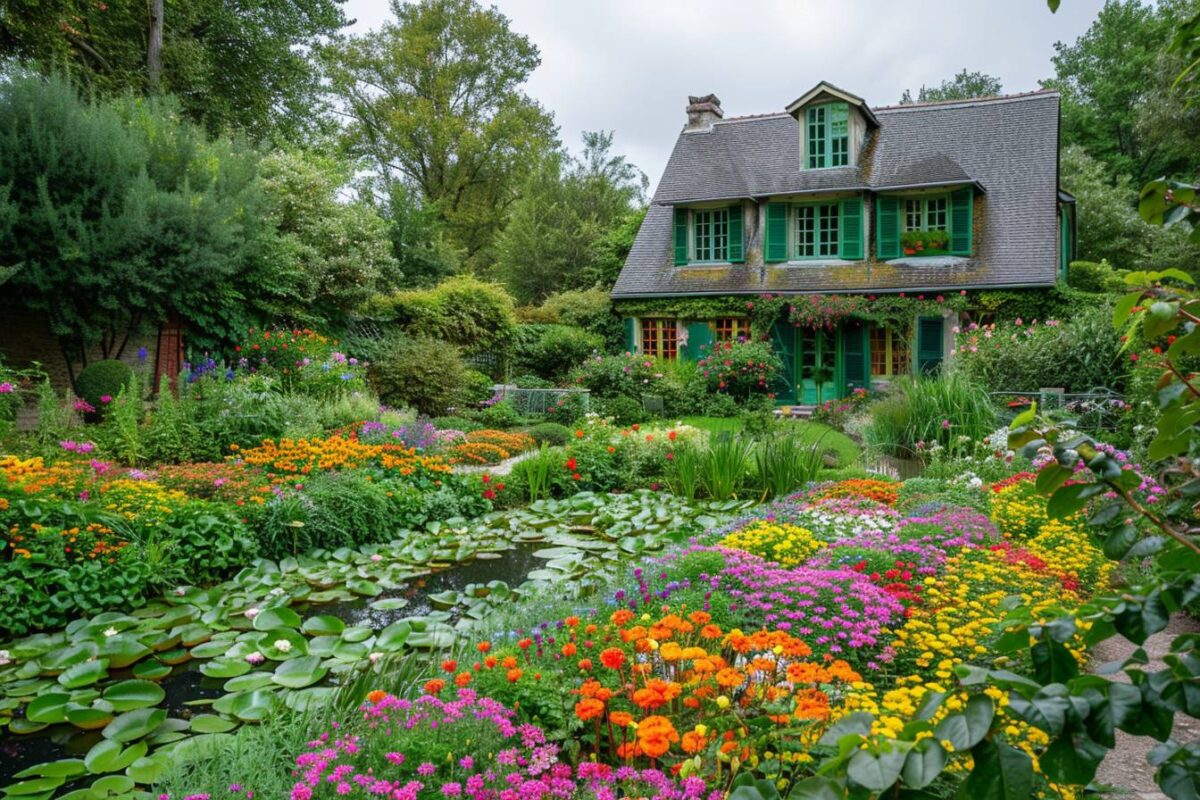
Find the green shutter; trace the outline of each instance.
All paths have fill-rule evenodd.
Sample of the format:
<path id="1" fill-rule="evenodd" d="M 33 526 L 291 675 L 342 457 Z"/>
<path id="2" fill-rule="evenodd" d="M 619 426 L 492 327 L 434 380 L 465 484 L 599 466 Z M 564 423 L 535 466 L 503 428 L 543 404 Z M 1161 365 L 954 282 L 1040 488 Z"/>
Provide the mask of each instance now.
<path id="1" fill-rule="evenodd" d="M 713 326 L 707 321 L 693 321 L 686 324 L 687 342 L 680 352 L 684 360 L 696 361 L 709 355 L 714 337 Z"/>
<path id="2" fill-rule="evenodd" d="M 951 193 L 950 204 L 950 224 L 951 236 L 950 249 L 954 255 L 970 256 L 972 249 L 973 201 L 973 189 L 970 185 Z"/>
<path id="3" fill-rule="evenodd" d="M 784 368 L 773 378 L 771 388 L 777 402 L 783 404 L 791 404 L 797 402 L 797 394 L 795 376 L 795 346 L 796 330 L 793 326 L 777 322 L 771 328 L 771 348 L 778 356 Z"/>
<path id="4" fill-rule="evenodd" d="M 674 212 L 674 262 L 676 266 L 688 264 L 688 209 L 675 207 Z"/>
<path id="5" fill-rule="evenodd" d="M 626 351 L 631 353 L 635 352 L 636 342 L 635 333 L 637 320 L 631 316 L 624 319 L 625 341 Z"/>
<path id="6" fill-rule="evenodd" d="M 739 204 L 730 207 L 728 211 L 728 261 L 737 263 L 744 262 L 743 228 L 744 216 L 743 206 Z"/>
<path id="7" fill-rule="evenodd" d="M 860 198 L 854 198 L 841 201 L 839 232 L 840 236 L 839 249 L 839 258 L 853 260 L 859 260 L 863 258 L 862 213 L 862 203 Z"/>
<path id="8" fill-rule="evenodd" d="M 877 230 L 876 235 L 877 257 L 881 261 L 900 257 L 900 220 L 899 199 L 894 197 L 879 196 L 876 202 L 876 214 Z"/>
<path id="9" fill-rule="evenodd" d="M 788 260 L 787 233 L 787 205 L 783 203 L 768 203 L 766 207 L 766 223 L 764 247 L 764 262 L 782 262 Z"/>
<path id="10" fill-rule="evenodd" d="M 920 317 L 917 326 L 917 353 L 916 366 L 919 374 L 929 374 L 935 372 L 939 367 L 943 358 L 943 317 Z"/>
<path id="11" fill-rule="evenodd" d="M 859 388 L 870 388 L 869 359 L 869 339 L 866 324 L 860 320 L 849 320 L 843 324 L 841 331 L 842 359 L 844 378 L 843 383 L 846 393 Z"/>

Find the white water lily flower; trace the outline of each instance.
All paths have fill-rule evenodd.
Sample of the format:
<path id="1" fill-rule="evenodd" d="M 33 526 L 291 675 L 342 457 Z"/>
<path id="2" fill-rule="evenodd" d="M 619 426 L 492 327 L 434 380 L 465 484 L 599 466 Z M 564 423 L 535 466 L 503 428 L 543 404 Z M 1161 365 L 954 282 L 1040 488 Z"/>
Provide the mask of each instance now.
<path id="1" fill-rule="evenodd" d="M 186 593 L 186 589 L 182 586 L 179 586 L 174 589 L 174 595 L 183 597 Z"/>
<path id="2" fill-rule="evenodd" d="M 104 632 L 105 637 L 111 637 L 118 634 L 118 630 L 114 627 L 108 627 Z"/>
<path id="3" fill-rule="evenodd" d="M 377 662 L 381 657 L 382 659 L 383 654 L 378 652 L 371 652 L 368 657 L 369 661 L 373 664 Z"/>
<path id="4" fill-rule="evenodd" d="M 272 589 L 269 593 L 272 596 L 277 596 L 285 594 L 285 590 L 281 587 L 277 587 Z"/>
<path id="5" fill-rule="evenodd" d="M 244 612 L 244 616 L 252 620 L 260 613 L 260 609 L 253 607 L 248 609 Z"/>
<path id="6" fill-rule="evenodd" d="M 14 662 L 11 656 L 10 651 L 6 650 L 0 650 L 0 666 L 5 666 Z"/>
<path id="7" fill-rule="evenodd" d="M 272 646 L 281 653 L 288 653 L 292 648 L 292 643 L 285 639 L 279 639 L 274 642 Z"/>
<path id="8" fill-rule="evenodd" d="M 382 560 L 382 556 L 378 554 L 374 554 L 370 556 L 370 561 L 374 562 L 378 562 Z"/>
<path id="9" fill-rule="evenodd" d="M 247 654 L 244 659 L 249 663 L 253 665 L 261 664 L 266 658 L 258 651 Z"/>

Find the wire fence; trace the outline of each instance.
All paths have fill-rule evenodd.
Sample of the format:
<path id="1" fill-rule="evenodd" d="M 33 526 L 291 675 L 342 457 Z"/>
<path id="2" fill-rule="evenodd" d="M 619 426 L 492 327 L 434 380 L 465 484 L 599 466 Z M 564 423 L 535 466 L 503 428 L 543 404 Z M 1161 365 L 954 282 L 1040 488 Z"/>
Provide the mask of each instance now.
<path id="1" fill-rule="evenodd" d="M 498 384 L 493 387 L 496 399 L 508 401 L 521 416 L 554 416 L 561 413 L 569 407 L 581 414 L 586 414 L 590 409 L 590 391 L 585 389 L 569 388 L 524 388 L 508 385 Z"/>
<path id="2" fill-rule="evenodd" d="M 1087 392 L 1066 392 L 1055 389 L 1043 389 L 1036 392 L 1013 392 L 1009 391 L 989 393 L 1009 421 L 1036 401 L 1040 411 L 1073 421 L 1078 429 L 1087 431 L 1114 430 L 1131 408 L 1120 392 L 1101 387 Z"/>

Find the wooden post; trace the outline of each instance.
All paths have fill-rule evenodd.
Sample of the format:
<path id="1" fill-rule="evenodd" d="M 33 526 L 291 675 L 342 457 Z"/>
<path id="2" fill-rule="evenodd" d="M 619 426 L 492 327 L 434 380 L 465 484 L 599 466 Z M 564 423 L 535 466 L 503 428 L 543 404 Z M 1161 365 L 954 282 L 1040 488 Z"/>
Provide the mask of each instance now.
<path id="1" fill-rule="evenodd" d="M 182 320 L 177 312 L 171 312 L 167 319 L 159 325 L 156 347 L 153 390 L 157 391 L 163 375 L 167 376 L 171 392 L 178 394 L 178 378 L 182 370 L 184 357 L 183 326 Z"/>

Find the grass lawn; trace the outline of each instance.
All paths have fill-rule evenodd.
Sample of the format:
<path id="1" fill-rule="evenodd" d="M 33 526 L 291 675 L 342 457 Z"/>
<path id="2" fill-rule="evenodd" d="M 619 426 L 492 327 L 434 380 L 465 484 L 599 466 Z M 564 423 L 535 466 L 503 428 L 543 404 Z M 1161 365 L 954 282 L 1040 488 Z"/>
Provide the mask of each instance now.
<path id="1" fill-rule="evenodd" d="M 861 453 L 859 446 L 846 435 L 822 423 L 802 420 L 789 420 L 779 423 L 792 427 L 803 442 L 810 443 L 820 442 L 821 449 L 834 452 L 840 467 L 847 467 L 856 463 Z M 743 418 L 697 417 L 682 417 L 682 423 L 711 432 L 739 432 L 743 426 Z"/>

